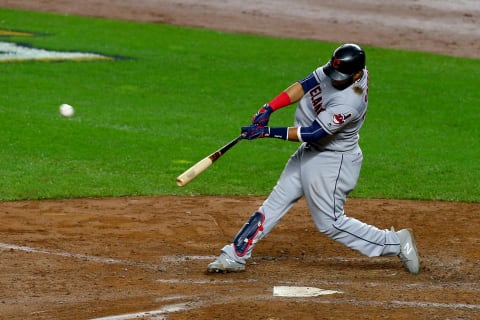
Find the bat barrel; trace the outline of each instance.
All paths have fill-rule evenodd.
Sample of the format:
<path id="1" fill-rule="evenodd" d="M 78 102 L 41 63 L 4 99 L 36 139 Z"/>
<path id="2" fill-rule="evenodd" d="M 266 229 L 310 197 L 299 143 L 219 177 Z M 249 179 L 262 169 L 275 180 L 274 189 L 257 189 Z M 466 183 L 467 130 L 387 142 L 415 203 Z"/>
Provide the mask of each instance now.
<path id="1" fill-rule="evenodd" d="M 178 186 L 183 186 L 187 184 L 199 175 L 209 167 L 212 165 L 213 161 L 208 157 L 206 157 L 188 169 L 183 173 L 177 177 L 176 182 Z"/>
<path id="2" fill-rule="evenodd" d="M 176 181 L 177 185 L 181 187 L 187 184 L 199 175 L 209 167 L 219 158 L 243 138 L 241 135 L 231 141 L 218 150 L 207 157 L 201 160 L 195 164 L 193 166 L 177 177 Z"/>

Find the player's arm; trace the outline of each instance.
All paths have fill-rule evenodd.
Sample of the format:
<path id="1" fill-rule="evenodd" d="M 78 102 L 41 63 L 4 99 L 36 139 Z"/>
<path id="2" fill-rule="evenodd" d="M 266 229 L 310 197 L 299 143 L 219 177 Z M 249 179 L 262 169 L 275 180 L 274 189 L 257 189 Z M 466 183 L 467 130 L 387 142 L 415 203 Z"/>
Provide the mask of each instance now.
<path id="1" fill-rule="evenodd" d="M 308 91 L 318 84 L 313 72 L 309 75 L 301 80 L 294 83 L 287 88 L 278 95 L 272 100 L 257 111 L 257 112 L 252 118 L 252 124 L 260 126 L 267 126 L 271 113 L 279 109 L 290 105 L 294 103 L 299 101 Z"/>
<path id="2" fill-rule="evenodd" d="M 244 137 L 249 140 L 260 138 L 276 138 L 291 141 L 310 142 L 314 142 L 319 140 L 328 135 L 329 133 L 325 131 L 317 121 L 314 121 L 311 126 L 307 127 L 273 127 L 252 125 L 248 126 L 242 127 L 241 132 Z"/>
<path id="3" fill-rule="evenodd" d="M 293 84 L 283 91 L 272 100 L 268 103 L 264 105 L 253 115 L 252 120 L 253 125 L 263 126 L 267 126 L 271 113 L 279 109 L 290 105 L 298 101 L 303 97 L 304 93 L 303 88 L 298 81 Z"/>
<path id="4" fill-rule="evenodd" d="M 358 117 L 356 111 L 347 105 L 343 104 L 335 104 L 325 111 L 320 113 L 310 126 L 306 127 L 273 127 L 253 125 L 242 127 L 242 134 L 246 139 L 250 140 L 258 138 L 264 138 L 268 137 L 273 138 L 277 138 L 290 141 L 311 142 L 317 141 L 328 135 L 334 134 L 342 128 Z"/>

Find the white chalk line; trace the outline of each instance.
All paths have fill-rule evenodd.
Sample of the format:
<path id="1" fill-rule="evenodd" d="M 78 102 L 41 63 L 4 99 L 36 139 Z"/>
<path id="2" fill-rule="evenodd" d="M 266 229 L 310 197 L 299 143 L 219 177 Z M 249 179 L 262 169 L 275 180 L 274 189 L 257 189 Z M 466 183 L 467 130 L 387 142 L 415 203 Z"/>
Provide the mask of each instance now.
<path id="1" fill-rule="evenodd" d="M 159 309 L 155 310 L 133 313 L 96 318 L 90 319 L 91 320 L 123 320 L 139 318 L 140 317 L 149 319 L 154 318 L 157 320 L 166 319 L 165 317 L 159 317 L 170 313 L 182 311 L 186 311 L 199 308 L 202 304 L 199 302 L 185 302 L 183 303 L 174 304 L 170 305 L 167 305 Z"/>
<path id="2" fill-rule="evenodd" d="M 148 263 L 138 262 L 120 259 L 111 258 L 107 258 L 89 255 L 83 254 L 76 254 L 64 251 L 60 251 L 44 249 L 38 249 L 27 246 L 22 246 L 11 244 L 0 243 L 0 249 L 7 250 L 14 250 L 27 252 L 59 256 L 64 257 L 77 259 L 85 261 L 98 263 L 103 264 L 115 264 L 131 266 L 143 268 L 147 269 L 158 270 L 160 266 Z"/>
<path id="3" fill-rule="evenodd" d="M 173 295 L 169 296 L 165 296 L 159 297 L 154 300 L 156 302 L 161 302 L 177 300 L 186 300 L 194 298 L 192 297 L 196 297 L 199 295 Z"/>
<path id="4" fill-rule="evenodd" d="M 480 305 L 475 305 L 460 303 L 449 303 L 427 302 L 418 302 L 400 301 L 394 300 L 390 302 L 390 303 L 394 305 L 407 306 L 417 307 L 430 308 L 440 308 L 457 309 L 461 309 L 480 310 Z"/>
<path id="5" fill-rule="evenodd" d="M 183 262 L 191 260 L 212 260 L 216 258 L 216 256 L 210 256 L 192 255 L 175 255 L 171 256 L 164 256 L 160 259 L 164 262 L 170 263 L 174 263 Z"/>
<path id="6" fill-rule="evenodd" d="M 220 279 L 206 280 L 184 279 L 160 279 L 156 280 L 157 283 L 178 284 L 217 284 L 238 283 L 253 283 L 258 281 L 255 279 L 226 279 L 218 280 Z"/>
<path id="7" fill-rule="evenodd" d="M 356 299 L 344 300 L 327 300 L 315 301 L 323 304 L 342 304 L 357 305 L 374 306 L 378 306 L 382 307 L 386 305 L 393 307 L 407 307 L 422 308 L 429 309 L 427 308 L 440 309 L 452 309 L 456 310 L 461 309 L 476 310 L 480 310 L 480 304 L 449 303 L 445 303 L 424 301 L 401 301 L 397 300 L 385 301 L 358 300 Z"/>
<path id="8" fill-rule="evenodd" d="M 77 259 L 85 261 L 103 264 L 116 264 L 155 270 L 159 270 L 162 266 L 157 264 L 133 261 L 122 259 L 108 258 L 83 254 L 77 254 L 63 251 L 44 249 L 39 249 L 27 246 L 23 246 L 12 244 L 0 243 L 0 249 L 7 250 L 14 250 L 33 253 L 45 254 Z M 176 255 L 174 256 L 168 256 L 160 257 L 161 261 L 165 263 L 174 263 L 195 260 L 210 260 L 215 258 L 214 256 L 184 255 Z"/>

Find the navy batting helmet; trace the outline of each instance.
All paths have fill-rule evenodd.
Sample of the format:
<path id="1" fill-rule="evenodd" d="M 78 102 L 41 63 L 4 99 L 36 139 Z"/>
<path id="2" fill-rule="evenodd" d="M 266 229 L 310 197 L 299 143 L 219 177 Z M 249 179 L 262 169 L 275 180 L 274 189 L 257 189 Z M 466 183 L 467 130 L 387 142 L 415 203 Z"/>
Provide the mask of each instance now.
<path id="1" fill-rule="evenodd" d="M 323 68 L 324 73 L 331 79 L 340 81 L 345 80 L 351 77 L 352 75 L 361 70 L 365 67 L 365 62 L 366 60 L 365 53 L 362 48 L 355 44 L 344 44 L 336 49 L 333 54 L 330 60 Z"/>

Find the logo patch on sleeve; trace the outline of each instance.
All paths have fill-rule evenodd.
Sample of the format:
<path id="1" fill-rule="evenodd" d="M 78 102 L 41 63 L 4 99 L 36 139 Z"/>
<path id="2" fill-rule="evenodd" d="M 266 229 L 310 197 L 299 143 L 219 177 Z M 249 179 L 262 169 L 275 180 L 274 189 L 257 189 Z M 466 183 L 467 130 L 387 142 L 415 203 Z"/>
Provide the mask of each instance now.
<path id="1" fill-rule="evenodd" d="M 341 125 L 345 123 L 345 121 L 351 117 L 352 115 L 352 113 L 345 113 L 343 114 L 333 114 L 332 119 L 333 124 L 337 125 Z"/>

